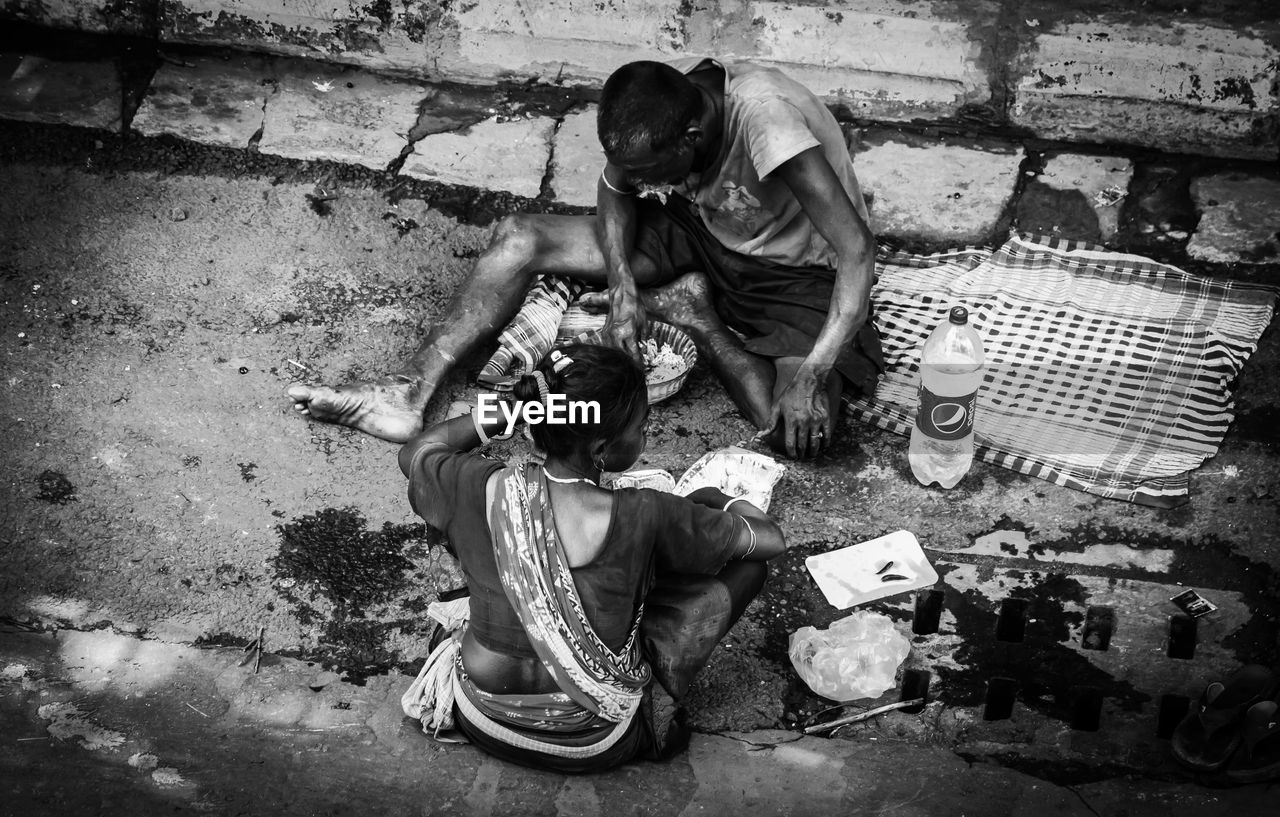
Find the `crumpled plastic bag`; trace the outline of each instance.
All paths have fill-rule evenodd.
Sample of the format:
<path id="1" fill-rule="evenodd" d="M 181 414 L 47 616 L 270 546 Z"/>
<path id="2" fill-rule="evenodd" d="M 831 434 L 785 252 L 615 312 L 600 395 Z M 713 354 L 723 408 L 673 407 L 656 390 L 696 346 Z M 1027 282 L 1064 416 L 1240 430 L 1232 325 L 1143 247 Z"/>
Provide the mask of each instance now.
<path id="1" fill-rule="evenodd" d="M 800 628 L 791 635 L 789 643 L 789 656 L 798 674 L 815 693 L 836 701 L 845 701 L 877 697 L 895 686 L 896 670 L 910 652 L 910 642 L 896 628 L 887 616 L 867 611 L 859 611 L 832 623 L 826 631 L 810 626 Z"/>

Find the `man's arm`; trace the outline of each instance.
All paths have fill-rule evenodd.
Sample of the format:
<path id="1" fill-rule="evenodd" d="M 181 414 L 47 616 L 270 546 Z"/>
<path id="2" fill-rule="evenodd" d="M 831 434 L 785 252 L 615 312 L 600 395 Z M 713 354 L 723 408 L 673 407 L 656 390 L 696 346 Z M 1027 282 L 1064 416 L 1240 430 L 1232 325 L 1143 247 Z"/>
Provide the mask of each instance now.
<path id="1" fill-rule="evenodd" d="M 636 359 L 640 360 L 639 343 L 645 324 L 645 315 L 629 263 L 635 236 L 635 197 L 622 171 L 607 163 L 598 182 L 597 201 L 599 240 L 604 259 L 608 284 L 609 312 L 604 333 L 613 343 Z"/>
<path id="2" fill-rule="evenodd" d="M 812 349 L 804 360 L 792 381 L 775 402 L 773 418 L 783 420 L 787 453 L 792 456 L 813 455 L 832 434 L 836 412 L 828 404 L 826 380 L 839 354 L 867 319 L 874 271 L 874 239 L 869 227 L 856 209 L 821 149 L 814 146 L 780 165 L 772 174 L 787 185 L 810 220 L 835 251 L 837 256 L 836 280 L 826 320 Z"/>

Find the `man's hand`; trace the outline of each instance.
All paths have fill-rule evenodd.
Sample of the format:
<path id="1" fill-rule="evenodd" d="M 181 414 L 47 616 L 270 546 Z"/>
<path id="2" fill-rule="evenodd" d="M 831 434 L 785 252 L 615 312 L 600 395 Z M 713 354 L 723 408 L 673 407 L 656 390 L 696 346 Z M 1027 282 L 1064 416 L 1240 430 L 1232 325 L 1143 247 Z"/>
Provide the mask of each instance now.
<path id="1" fill-rule="evenodd" d="M 646 326 L 646 314 L 635 287 L 631 286 L 609 287 L 609 311 L 603 332 L 606 339 L 610 344 L 622 350 L 643 365 L 643 361 L 639 346 Z"/>
<path id="2" fill-rule="evenodd" d="M 776 400 L 772 409 L 772 429 L 782 434 L 782 442 L 788 455 L 793 458 L 808 458 L 817 456 L 829 441 L 829 437 L 833 434 L 833 419 L 836 415 L 830 408 L 826 378 L 818 376 L 814 369 L 808 366 L 801 366 L 793 378 Z"/>

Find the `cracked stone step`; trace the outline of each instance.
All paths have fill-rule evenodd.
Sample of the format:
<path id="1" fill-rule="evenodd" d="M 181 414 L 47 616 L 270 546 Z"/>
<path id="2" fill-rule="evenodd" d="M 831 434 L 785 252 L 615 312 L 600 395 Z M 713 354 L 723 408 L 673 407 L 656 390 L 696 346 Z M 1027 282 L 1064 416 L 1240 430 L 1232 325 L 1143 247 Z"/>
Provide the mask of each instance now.
<path id="1" fill-rule="evenodd" d="M 619 0 L 585 3 L 574 0 L 552 0 L 514 5 L 504 0 L 478 0 L 460 5 L 454 15 L 457 35 L 456 54 L 443 57 L 447 74 L 484 80 L 496 77 L 537 78 L 558 84 L 600 84 L 616 67 L 632 60 L 666 60 L 685 44 L 680 17 L 687 13 L 683 0 L 647 0 L 623 3 Z"/>
<path id="2" fill-rule="evenodd" d="M 118 73 L 114 60 L 80 61 L 53 60 L 33 55 L 0 55 L 0 118 L 52 124 L 61 124 L 105 130 L 118 130 L 120 126 L 122 94 Z"/>
<path id="3" fill-rule="evenodd" d="M 964 15 L 949 12 L 939 4 L 909 0 L 854 0 L 846 3 L 805 5 L 781 2 L 751 2 L 751 25 L 744 50 L 734 50 L 740 59 L 776 66 L 820 96 L 850 107 L 858 117 L 893 121 L 954 116 L 964 105 L 981 105 L 990 101 L 990 84 L 983 60 L 983 26 L 994 25 L 995 6 L 978 5 Z"/>
<path id="4" fill-rule="evenodd" d="M 1187 252 L 1192 258 L 1213 263 L 1275 263 L 1280 255 L 1280 178 L 1275 175 L 1257 175 L 1233 171 L 1195 178 L 1191 184 L 1191 194 L 1197 211 L 1201 213 L 1201 218 L 1187 247 Z"/>
<path id="5" fill-rule="evenodd" d="M 455 132 L 432 134 L 414 143 L 412 153 L 407 156 L 401 171 L 404 175 L 424 180 L 505 191 L 529 198 L 539 195 L 550 157 L 552 137 L 557 121 L 550 117 L 508 119 L 496 116 Z"/>
<path id="6" fill-rule="evenodd" d="M 271 97 L 266 107 L 262 138 L 257 146 L 260 152 L 294 159 L 330 161 L 357 164 L 376 170 L 383 170 L 401 155 L 409 143 L 407 135 L 417 122 L 419 105 L 429 92 L 423 84 L 397 80 L 336 65 L 297 62 L 280 65 L 278 92 Z"/>
<path id="7" fill-rule="evenodd" d="M 1116 142 L 1154 146 L 1170 151 L 1274 160 L 1280 140 L 1268 124 L 1280 107 L 1274 85 L 1279 51 L 1260 36 L 1252 36 L 1245 31 L 1174 20 L 1147 20 L 1140 23 L 1091 21 L 1062 24 L 1039 31 L 1022 62 L 1027 69 L 1016 81 L 1009 120 L 1047 138 L 1093 143 Z"/>
<path id="8" fill-rule="evenodd" d="M 277 89 L 278 64 L 267 57 L 237 56 L 227 59 L 192 57 L 184 64 L 165 62 L 156 73 L 144 99 L 131 123 L 131 128 L 144 136 L 169 135 L 205 144 L 245 149 L 264 124 L 264 108 Z"/>
<path id="9" fill-rule="evenodd" d="M 864 136 L 854 155 L 855 170 L 868 200 L 873 233 L 948 245 L 982 243 L 990 240 L 1014 192 L 1023 154 L 1016 145 L 954 144 L 939 140 L 871 133 Z"/>
<path id="10" fill-rule="evenodd" d="M 161 43 L 216 45 L 294 56 L 322 55 L 369 69 L 425 72 L 431 61 L 423 42 L 436 15 L 424 4 L 403 3 L 363 4 L 340 0 L 309 0 L 291 3 L 278 0 L 172 0 L 162 5 L 162 20 L 157 34 Z M 104 5 L 101 14 L 119 15 L 115 0 L 77 0 L 77 3 Z"/>

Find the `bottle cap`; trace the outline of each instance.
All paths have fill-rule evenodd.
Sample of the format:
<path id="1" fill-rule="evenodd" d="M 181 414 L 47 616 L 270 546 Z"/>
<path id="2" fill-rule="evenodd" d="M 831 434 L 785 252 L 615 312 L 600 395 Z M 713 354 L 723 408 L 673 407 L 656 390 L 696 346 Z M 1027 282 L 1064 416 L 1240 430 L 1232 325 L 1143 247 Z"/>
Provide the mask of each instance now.
<path id="1" fill-rule="evenodd" d="M 951 323 L 961 325 L 967 323 L 968 312 L 966 308 L 962 306 L 956 306 L 951 309 L 948 316 Z"/>

